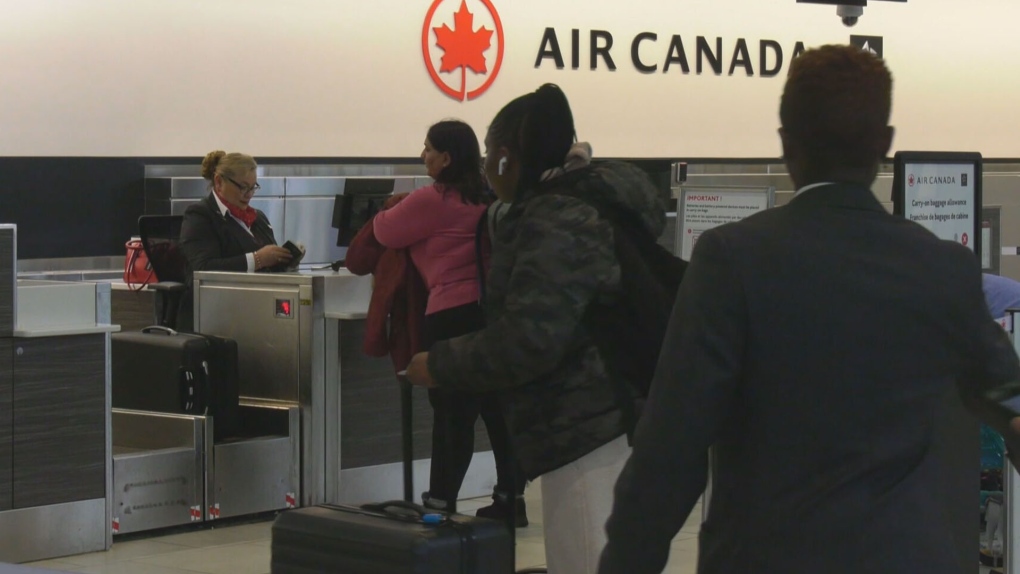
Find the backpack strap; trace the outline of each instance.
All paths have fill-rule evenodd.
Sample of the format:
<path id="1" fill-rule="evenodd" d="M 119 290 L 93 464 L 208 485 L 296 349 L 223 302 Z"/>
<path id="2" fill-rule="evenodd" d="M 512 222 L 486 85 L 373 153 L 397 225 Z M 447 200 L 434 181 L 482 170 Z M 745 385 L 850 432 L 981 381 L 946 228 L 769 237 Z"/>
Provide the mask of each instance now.
<path id="1" fill-rule="evenodd" d="M 558 189 L 549 193 L 578 199 L 595 209 L 599 218 L 609 223 L 613 232 L 614 254 L 617 254 L 616 243 L 621 234 L 627 234 L 637 242 L 656 242 L 655 238 L 640 222 L 639 215 L 628 210 L 616 208 L 607 202 L 595 200 L 572 189 Z M 610 352 L 603 351 L 597 343 L 601 357 L 607 368 L 629 442 L 633 442 L 633 434 L 636 427 L 640 409 L 639 400 L 631 391 L 632 385 L 613 374 L 613 359 Z M 582 324 L 585 324 L 594 342 L 599 343 L 593 318 L 598 312 L 611 304 L 593 299 L 588 305 L 582 318 Z M 617 263 L 622 267 L 622 261 Z"/>
<path id="2" fill-rule="evenodd" d="M 481 215 L 476 225 L 475 236 L 474 241 L 475 247 L 477 282 L 479 289 L 479 305 L 484 306 L 486 294 L 486 277 L 484 261 L 483 244 L 484 239 L 489 235 L 490 227 L 488 221 L 489 217 L 488 208 Z M 491 247 L 491 236 L 489 238 Z"/>
<path id="3" fill-rule="evenodd" d="M 640 410 L 639 400 L 632 392 L 632 385 L 612 373 L 613 369 L 611 364 L 614 360 L 610 353 L 600 353 L 610 372 L 610 377 L 628 439 L 628 443 L 632 446 Z M 599 213 L 599 217 L 609 222 L 612 228 L 614 244 L 619 241 L 620 234 L 631 233 L 631 229 L 625 228 L 620 219 L 593 204 Z M 591 317 L 606 308 L 609 304 L 593 300 L 586 309 L 584 318 L 590 324 L 594 321 Z M 617 262 L 621 265 L 622 274 L 622 263 Z"/>
<path id="4" fill-rule="evenodd" d="M 510 204 L 501 201 L 497 201 L 489 205 L 481 215 L 476 225 L 475 238 L 476 271 L 479 288 L 479 305 L 483 304 L 486 296 L 486 278 L 487 274 L 485 266 L 485 242 L 488 241 L 490 256 L 493 249 L 495 230 L 499 220 L 505 213 Z"/>

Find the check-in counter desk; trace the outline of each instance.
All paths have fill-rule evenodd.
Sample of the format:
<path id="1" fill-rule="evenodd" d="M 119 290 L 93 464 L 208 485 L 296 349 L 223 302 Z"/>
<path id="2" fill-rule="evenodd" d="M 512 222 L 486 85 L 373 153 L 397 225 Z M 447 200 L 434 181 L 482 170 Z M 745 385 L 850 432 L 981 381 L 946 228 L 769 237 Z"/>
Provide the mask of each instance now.
<path id="1" fill-rule="evenodd" d="M 324 297 L 345 286 L 369 291 L 370 284 L 358 279 L 344 283 L 339 275 L 323 276 L 216 273 L 195 273 L 195 332 L 232 338 L 238 345 L 238 374 L 241 410 L 239 431 L 217 440 L 215 417 L 208 414 L 175 414 L 113 408 L 114 534 L 123 534 L 273 511 L 325 501 L 325 406 L 323 394 L 327 355 L 335 360 L 336 353 L 327 354 L 323 341 Z"/>
<path id="2" fill-rule="evenodd" d="M 295 487 L 296 504 L 355 503 L 401 498 L 402 490 L 399 392 L 390 358 L 368 358 L 363 352 L 365 321 L 372 288 L 372 277 L 357 277 L 343 269 L 280 274 L 258 274 L 203 272 L 195 273 L 195 327 L 198 332 L 232 338 L 238 342 L 241 403 L 266 408 L 298 408 L 300 412 L 300 484 Z M 424 391 L 415 393 L 415 489 L 426 489 L 430 451 L 431 411 Z M 483 431 L 476 438 L 477 452 L 461 493 L 464 497 L 489 494 L 496 478 L 491 453 Z M 219 511 L 232 512 L 224 501 Z"/>
<path id="3" fill-rule="evenodd" d="M 108 549 L 111 543 L 109 525 L 112 510 L 110 424 L 110 333 L 118 328 L 109 324 L 110 288 L 105 284 L 15 280 L 5 229 L 0 230 L 0 344 L 0 562 L 24 562 Z"/>
<path id="4" fill-rule="evenodd" d="M 225 441 L 213 441 L 214 417 L 113 409 L 114 534 L 125 534 L 327 502 L 363 502 L 402 498 L 400 400 L 391 360 L 366 356 L 363 352 L 366 317 L 373 279 L 329 270 L 285 274 L 201 272 L 195 274 L 195 331 L 234 339 L 238 346 L 243 433 Z M 427 490 L 430 465 L 432 413 L 425 390 L 414 392 L 415 493 Z M 150 291 L 134 292 L 115 282 L 111 292 L 114 316 L 125 330 L 136 330 L 153 323 Z M 479 423 L 476 435 L 476 452 L 460 493 L 465 497 L 489 495 L 495 482 L 494 462 L 484 426 Z"/>

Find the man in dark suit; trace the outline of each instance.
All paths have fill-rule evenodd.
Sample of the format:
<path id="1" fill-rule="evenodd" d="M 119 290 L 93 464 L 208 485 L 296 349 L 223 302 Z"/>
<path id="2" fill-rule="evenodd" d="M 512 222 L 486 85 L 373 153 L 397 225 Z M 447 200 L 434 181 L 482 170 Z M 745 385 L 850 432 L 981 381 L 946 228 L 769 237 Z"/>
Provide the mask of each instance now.
<path id="1" fill-rule="evenodd" d="M 970 399 L 987 386 L 1020 379 L 1020 365 L 1006 335 L 990 316 L 983 299 L 979 261 L 966 247 L 940 240 L 915 223 L 888 214 L 869 189 L 890 146 L 891 76 L 881 60 L 851 46 L 829 46 L 805 52 L 791 66 L 780 108 L 783 155 L 798 191 L 789 204 L 704 233 L 698 242 L 679 293 L 652 390 L 635 435 L 633 453 L 619 479 L 600 574 L 643 574 L 663 571 L 672 541 L 705 488 L 710 446 L 713 460 L 713 486 L 707 519 L 700 531 L 699 574 L 894 573 L 957 574 L 966 570 L 955 544 L 942 476 L 949 466 L 935 442 L 952 403 L 945 397 L 958 389 Z M 977 480 L 974 476 L 973 556 L 977 558 Z"/>

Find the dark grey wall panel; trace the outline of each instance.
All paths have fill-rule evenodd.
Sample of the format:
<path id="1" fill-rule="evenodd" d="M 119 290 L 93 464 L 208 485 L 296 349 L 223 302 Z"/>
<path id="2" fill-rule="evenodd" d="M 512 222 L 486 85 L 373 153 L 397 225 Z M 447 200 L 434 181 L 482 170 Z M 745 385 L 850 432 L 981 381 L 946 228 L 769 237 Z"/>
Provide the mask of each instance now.
<path id="1" fill-rule="evenodd" d="M 4 199 L 0 204 L 0 223 L 18 223 L 23 245 L 20 259 L 55 258 L 124 255 L 124 243 L 132 236 L 138 234 L 137 220 L 145 211 L 145 165 L 188 165 L 198 167 L 202 160 L 202 155 L 194 157 L 0 157 L 0 194 Z M 257 157 L 258 164 L 334 164 L 350 161 L 361 163 L 421 163 L 416 159 L 395 160 L 382 158 L 355 159 L 282 157 L 278 158 Z"/>
<path id="2" fill-rule="evenodd" d="M 111 324 L 120 325 L 123 332 L 138 331 L 145 327 L 155 324 L 154 319 L 154 306 L 155 292 L 147 289 L 136 291 L 115 289 L 111 291 Z"/>
<path id="3" fill-rule="evenodd" d="M 13 478 L 12 443 L 13 422 L 12 409 L 12 351 L 11 338 L 0 338 L 0 511 L 12 508 L 12 482 Z"/>
<path id="4" fill-rule="evenodd" d="M 13 340 L 13 417 L 13 500 L 15 509 L 105 497 L 105 335 L 85 335 Z"/>
<path id="5" fill-rule="evenodd" d="M 145 190 L 145 165 L 188 165 L 197 168 L 203 160 L 201 156 L 190 157 L 0 157 L 0 192 L 5 200 L 0 203 L 0 223 L 18 223 L 23 245 L 21 259 L 124 255 L 127 238 L 138 234 L 137 218 L 144 213 L 147 201 L 157 213 L 161 199 L 159 192 Z M 260 165 L 284 164 L 319 165 L 348 163 L 361 164 L 421 164 L 418 158 L 256 157 Z M 634 160 L 651 175 L 654 181 L 668 191 L 670 160 Z"/>
<path id="6" fill-rule="evenodd" d="M 341 468 L 354 468 L 402 461 L 401 415 L 399 387 L 390 358 L 370 358 L 362 352 L 365 321 L 342 321 L 340 329 L 341 413 Z M 416 459 L 430 458 L 432 445 L 431 436 L 433 417 L 425 389 L 413 388 L 414 453 Z M 476 425 L 475 451 L 480 452 L 492 449 L 480 418 Z"/>
<path id="7" fill-rule="evenodd" d="M 401 461 L 402 446 L 400 428 L 401 415 L 399 390 L 391 360 L 387 357 L 380 358 L 368 357 L 362 352 L 365 321 L 341 321 L 340 326 L 341 419 L 341 468 L 354 468 Z M 432 413 L 424 390 L 415 389 L 413 418 L 415 459 L 430 457 Z"/>
<path id="8" fill-rule="evenodd" d="M 137 235 L 137 220 L 144 206 L 143 187 L 145 161 L 138 158 L 0 157 L 0 193 L 5 199 L 0 205 L 0 223 L 18 223 L 22 246 L 19 258 L 24 259 L 119 255 L 125 252 L 124 243 L 133 235 Z"/>
<path id="9" fill-rule="evenodd" d="M 8 337 L 12 335 L 14 324 L 14 292 L 16 288 L 15 277 L 16 269 L 15 252 L 15 231 L 11 229 L 0 229 L 0 336 Z"/>

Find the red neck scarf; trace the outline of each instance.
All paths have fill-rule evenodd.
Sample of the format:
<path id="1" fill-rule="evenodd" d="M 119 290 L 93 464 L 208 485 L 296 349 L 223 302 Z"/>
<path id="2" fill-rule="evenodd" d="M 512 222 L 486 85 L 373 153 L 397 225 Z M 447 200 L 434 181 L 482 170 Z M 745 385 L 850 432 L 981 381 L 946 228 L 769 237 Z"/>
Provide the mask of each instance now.
<path id="1" fill-rule="evenodd" d="M 257 213 L 255 209 L 249 206 L 243 209 L 236 207 L 224 199 L 223 196 L 214 190 L 214 192 L 222 204 L 227 207 L 229 213 L 241 221 L 250 229 L 257 217 Z"/>

